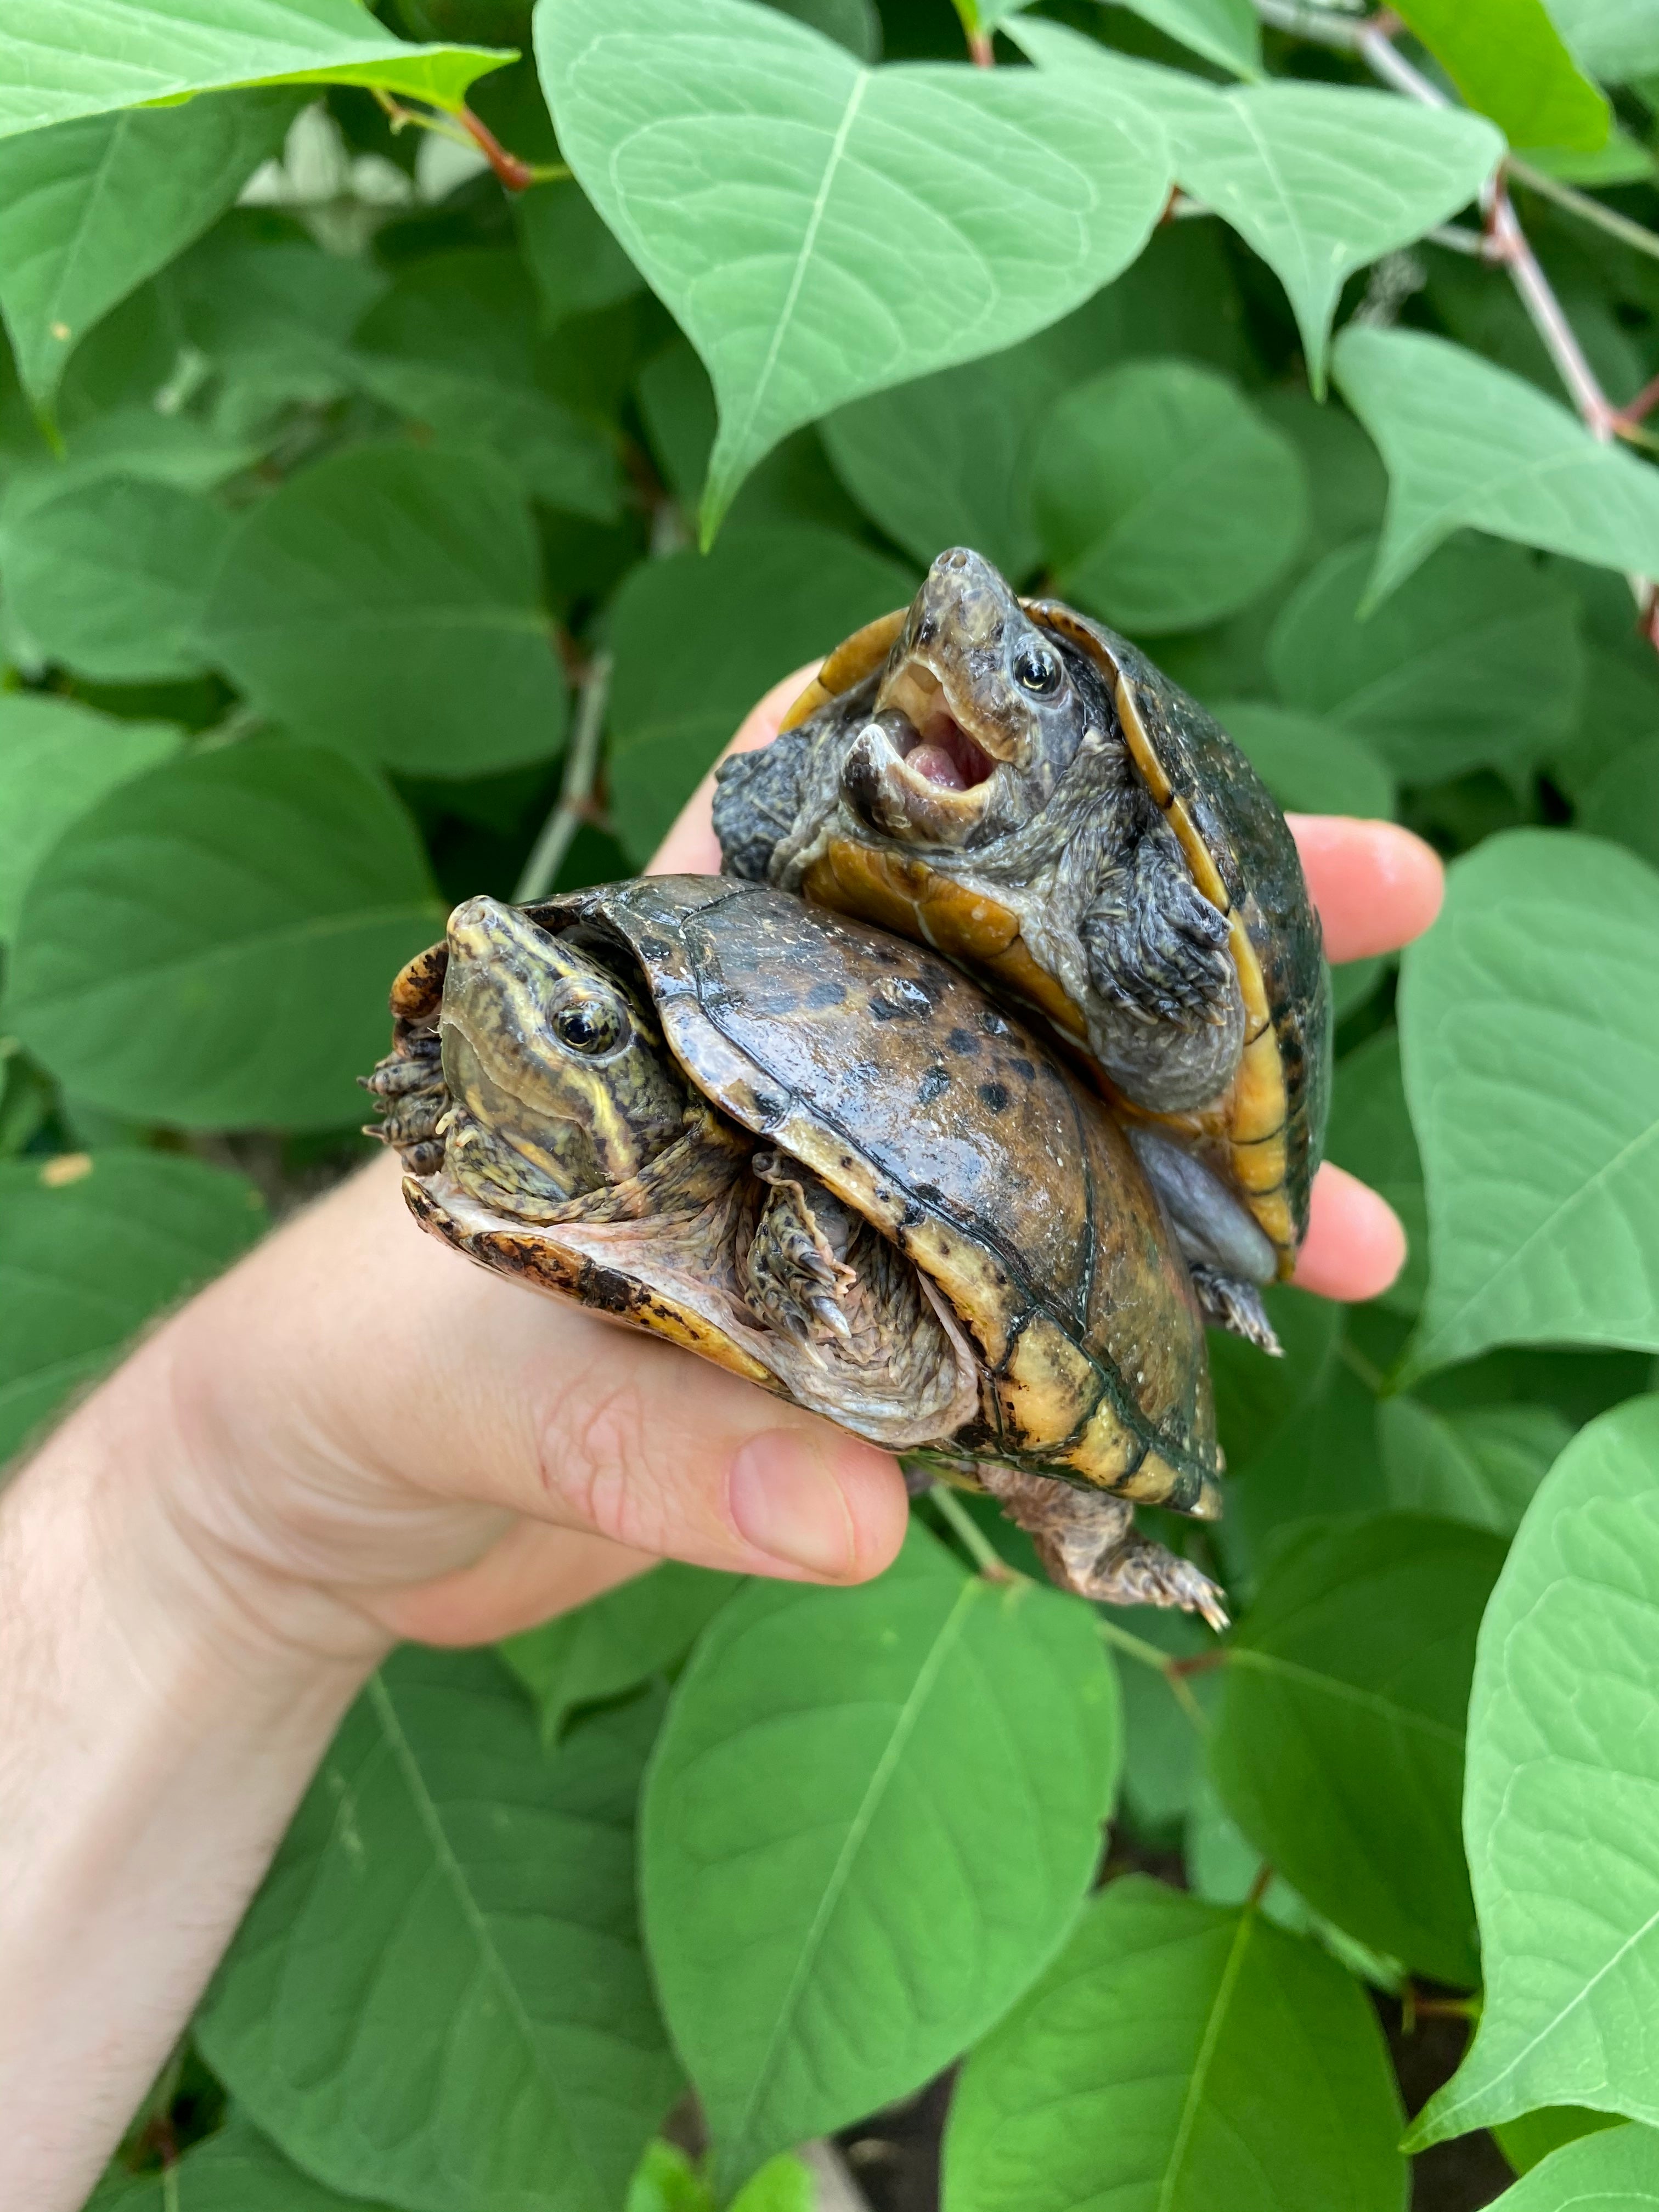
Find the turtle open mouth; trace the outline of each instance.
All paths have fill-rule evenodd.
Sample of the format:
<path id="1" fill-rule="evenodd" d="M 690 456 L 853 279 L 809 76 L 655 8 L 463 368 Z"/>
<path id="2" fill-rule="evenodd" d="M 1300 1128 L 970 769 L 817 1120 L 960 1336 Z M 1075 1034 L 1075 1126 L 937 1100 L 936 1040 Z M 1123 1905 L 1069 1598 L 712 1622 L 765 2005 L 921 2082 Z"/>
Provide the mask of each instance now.
<path id="1" fill-rule="evenodd" d="M 950 710 L 939 678 L 913 659 L 889 675 L 880 689 L 872 717 L 858 733 L 842 769 L 842 789 L 855 811 L 874 827 L 901 839 L 956 845 L 969 842 L 981 821 L 1000 762 Z"/>

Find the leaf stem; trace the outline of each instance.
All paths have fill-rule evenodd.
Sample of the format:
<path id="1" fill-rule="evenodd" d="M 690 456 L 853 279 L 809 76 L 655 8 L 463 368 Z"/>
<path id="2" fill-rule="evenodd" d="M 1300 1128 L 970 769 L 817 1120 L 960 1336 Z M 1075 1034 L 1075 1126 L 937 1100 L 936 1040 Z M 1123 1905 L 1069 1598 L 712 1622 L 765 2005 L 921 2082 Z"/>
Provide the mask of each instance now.
<path id="1" fill-rule="evenodd" d="M 387 117 L 394 134 L 411 125 L 481 153 L 499 180 L 508 191 L 522 191 L 535 183 L 568 178 L 572 173 L 565 164 L 533 165 L 504 147 L 481 118 L 464 105 L 452 117 L 408 106 L 380 88 L 371 88 L 373 95 Z"/>
<path id="2" fill-rule="evenodd" d="M 579 684 L 577 711 L 559 796 L 531 852 L 512 896 L 515 904 L 531 903 L 549 895 L 578 827 L 593 817 L 592 799 L 612 665 L 608 652 L 594 655 Z"/>
<path id="3" fill-rule="evenodd" d="M 1025 1577 L 1002 1559 L 971 1516 L 945 1483 L 933 1482 L 927 1493 L 933 1506 L 973 1559 L 977 1569 L 988 1580 L 1006 1582 L 1024 1581 Z"/>
<path id="4" fill-rule="evenodd" d="M 1659 259 L 1659 234 L 1511 155 L 1507 164 L 1511 177 L 1517 182 L 1648 256 Z"/>
<path id="5" fill-rule="evenodd" d="M 1137 1637 L 1103 1614 L 1097 1615 L 1097 1627 L 1103 1641 L 1162 1675 L 1175 1698 L 1195 1728 L 1202 1731 L 1207 1729 L 1207 1720 L 1178 1662 L 1150 1642 Z"/>

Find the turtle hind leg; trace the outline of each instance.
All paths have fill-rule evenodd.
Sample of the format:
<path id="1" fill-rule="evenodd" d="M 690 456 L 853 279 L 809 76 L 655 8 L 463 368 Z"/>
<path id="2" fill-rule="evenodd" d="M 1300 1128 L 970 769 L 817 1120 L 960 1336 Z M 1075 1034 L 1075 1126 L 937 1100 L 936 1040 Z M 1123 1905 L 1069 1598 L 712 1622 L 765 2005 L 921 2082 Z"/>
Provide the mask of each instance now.
<path id="1" fill-rule="evenodd" d="M 845 1207 L 807 1170 L 770 1152 L 757 1152 L 752 1162 L 756 1173 L 771 1187 L 741 1264 L 742 1284 L 750 1305 L 771 1327 L 806 1349 L 831 1340 L 849 1346 L 854 1335 L 846 1305 L 857 1281 L 855 1269 L 846 1262 L 854 1226 Z"/>
<path id="2" fill-rule="evenodd" d="M 1264 1304 L 1260 1286 L 1275 1279 L 1279 1255 L 1241 1198 L 1189 1146 L 1146 1123 L 1131 1121 L 1125 1126 L 1131 1146 L 1168 1214 L 1205 1318 L 1243 1337 L 1273 1357 L 1282 1351 Z"/>
<path id="3" fill-rule="evenodd" d="M 1247 1340 L 1271 1357 L 1281 1357 L 1284 1351 L 1268 1316 L 1259 1287 L 1252 1282 L 1228 1274 L 1196 1261 L 1188 1268 L 1200 1306 L 1207 1321 Z"/>
<path id="4" fill-rule="evenodd" d="M 1222 1591 L 1194 1565 L 1136 1530 L 1131 1502 L 1110 1493 L 1083 1490 L 1057 1478 L 1033 1474 L 995 1462 L 981 1462 L 978 1480 L 1000 1505 L 1006 1516 L 1030 1534 L 1049 1577 L 1060 1589 L 1091 1600 L 1121 1605 L 1152 1605 L 1198 1613 L 1218 1633 L 1229 1625 Z"/>

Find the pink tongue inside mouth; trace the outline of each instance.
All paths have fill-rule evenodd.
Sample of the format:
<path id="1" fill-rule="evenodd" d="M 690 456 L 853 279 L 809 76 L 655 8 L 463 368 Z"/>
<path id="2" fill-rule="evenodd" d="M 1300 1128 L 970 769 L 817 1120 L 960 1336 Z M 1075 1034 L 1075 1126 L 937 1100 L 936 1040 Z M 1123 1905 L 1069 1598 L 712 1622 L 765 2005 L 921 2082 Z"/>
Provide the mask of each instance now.
<path id="1" fill-rule="evenodd" d="M 905 753 L 906 764 L 912 771 L 937 787 L 952 791 L 966 791 L 987 781 L 995 763 L 951 717 L 939 714 L 930 722 L 927 734 Z"/>

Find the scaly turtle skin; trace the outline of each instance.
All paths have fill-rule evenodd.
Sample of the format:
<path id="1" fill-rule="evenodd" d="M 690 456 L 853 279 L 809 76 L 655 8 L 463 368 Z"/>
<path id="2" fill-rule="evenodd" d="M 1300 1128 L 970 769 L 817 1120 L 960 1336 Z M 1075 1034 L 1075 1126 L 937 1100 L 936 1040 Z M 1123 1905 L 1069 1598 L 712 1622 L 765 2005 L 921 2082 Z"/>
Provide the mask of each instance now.
<path id="1" fill-rule="evenodd" d="M 991 1491 L 1033 1534 L 1057 1578 L 1094 1596 L 1181 1605 L 1222 1620 L 1218 1592 L 1193 1566 L 1133 1532 L 1134 1500 L 1212 1517 L 1219 1470 L 1200 1313 L 1161 1208 L 1112 1112 L 961 970 L 923 948 L 774 890 L 720 878 L 678 877 L 616 885 L 516 909 L 479 897 L 454 910 L 446 942 L 411 962 L 394 983 L 395 1049 L 368 1080 L 407 1168 L 404 1196 L 420 1223 L 477 1261 L 680 1344 L 891 1450 L 923 1454 L 956 1480 Z"/>
<path id="2" fill-rule="evenodd" d="M 1276 1350 L 1256 1286 L 1292 1271 L 1320 1151 L 1329 1086 L 1329 1001 L 1320 931 L 1284 817 L 1246 760 L 1212 718 L 1123 638 L 1054 601 L 1020 601 L 988 562 L 960 548 L 939 556 L 913 605 L 860 630 L 829 657 L 770 746 L 724 763 L 714 808 L 726 867 L 934 945 L 1042 1015 L 1099 1069 L 1170 1212 L 1210 1316 Z"/>

